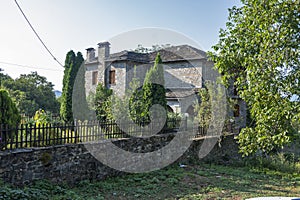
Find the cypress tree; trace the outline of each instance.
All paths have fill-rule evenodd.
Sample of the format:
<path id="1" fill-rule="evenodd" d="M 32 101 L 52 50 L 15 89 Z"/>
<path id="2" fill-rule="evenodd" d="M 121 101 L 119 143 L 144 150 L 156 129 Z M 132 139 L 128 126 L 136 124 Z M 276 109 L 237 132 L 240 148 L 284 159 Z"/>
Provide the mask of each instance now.
<path id="1" fill-rule="evenodd" d="M 5 124 L 10 126 L 15 125 L 16 125 L 20 122 L 21 118 L 21 117 L 15 104 L 9 96 L 8 92 L 6 90 L 2 89 L 0 89 L 0 124 Z"/>
<path id="2" fill-rule="evenodd" d="M 0 89 L 0 125 L 2 124 L 7 125 L 10 127 L 12 127 L 18 125 L 21 119 L 21 117 L 15 104 L 9 96 L 8 92 L 6 90 L 2 89 Z M 0 148 L 2 148 L 1 142 L 7 142 L 7 134 L 12 134 L 9 132 L 4 131 L 6 130 L 2 130 L 2 138 L 0 138 Z"/>
<path id="3" fill-rule="evenodd" d="M 167 103 L 165 94 L 166 92 L 164 86 L 164 72 L 161 58 L 159 53 L 158 53 L 155 60 L 154 67 L 150 68 L 145 77 L 143 88 L 143 95 L 144 107 L 145 105 L 143 116 L 145 116 L 145 120 L 150 120 L 150 109 L 153 105 L 157 104 L 161 105 L 166 111 L 167 105 Z M 163 116 L 160 115 L 164 112 L 157 111 L 153 113 L 153 118 L 158 118 Z"/>
<path id="4" fill-rule="evenodd" d="M 88 106 L 88 103 L 86 98 L 85 83 L 85 75 L 86 69 L 83 65 L 79 67 L 74 84 L 72 96 L 72 107 L 73 115 L 74 119 L 82 121 L 87 120 L 93 119 L 94 118 L 91 111 Z M 80 55 L 79 57 L 76 58 L 80 58 Z"/>
<path id="5" fill-rule="evenodd" d="M 76 56 L 73 50 L 72 50 L 67 53 L 65 62 L 65 66 L 63 82 L 62 100 L 61 105 L 60 114 L 62 118 L 65 122 L 72 122 L 73 120 L 72 105 L 72 100 L 73 88 L 77 73 L 84 59 L 82 55 L 79 51 Z"/>

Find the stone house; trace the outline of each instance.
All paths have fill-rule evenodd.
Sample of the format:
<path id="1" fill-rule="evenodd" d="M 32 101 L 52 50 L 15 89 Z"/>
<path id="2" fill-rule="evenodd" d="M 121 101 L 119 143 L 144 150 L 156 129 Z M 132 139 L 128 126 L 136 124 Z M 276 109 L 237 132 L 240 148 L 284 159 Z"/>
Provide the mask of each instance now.
<path id="1" fill-rule="evenodd" d="M 156 56 L 159 51 L 163 64 L 167 102 L 169 111 L 189 115 L 193 115 L 193 106 L 191 102 L 200 88 L 204 87 L 206 81 L 215 81 L 219 75 L 217 71 L 213 69 L 214 63 L 207 60 L 206 52 L 188 45 L 173 46 L 149 53 L 139 53 L 131 51 L 123 51 L 110 54 L 110 42 L 102 42 L 98 44 L 98 51 L 93 48 L 88 48 L 86 56 L 85 65 L 86 72 L 85 75 L 85 86 L 87 96 L 90 92 L 94 92 L 98 83 L 102 84 L 106 87 L 112 89 L 114 93 L 120 96 L 124 95 L 135 73 L 142 84 L 147 71 L 153 64 Z M 233 117 L 238 122 L 239 126 L 245 126 L 246 106 L 244 102 L 237 96 L 233 88 L 228 90 L 228 95 L 232 98 L 236 99 L 236 104 L 234 110 L 229 112 L 229 115 Z"/>

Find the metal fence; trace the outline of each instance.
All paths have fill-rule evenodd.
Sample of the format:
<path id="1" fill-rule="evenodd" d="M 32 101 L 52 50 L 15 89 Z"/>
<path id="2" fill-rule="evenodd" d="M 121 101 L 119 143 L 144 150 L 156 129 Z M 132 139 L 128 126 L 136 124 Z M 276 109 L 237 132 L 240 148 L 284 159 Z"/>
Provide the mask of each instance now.
<path id="1" fill-rule="evenodd" d="M 35 147 L 41 147 L 65 144 L 70 143 L 78 143 L 94 141 L 102 139 L 122 138 L 137 137 L 144 135 L 147 135 L 147 131 L 151 134 L 153 126 L 153 122 L 151 127 L 146 125 L 150 124 L 144 121 L 139 123 L 130 123 L 126 122 L 126 132 L 120 128 L 120 124 L 113 121 L 83 121 L 85 122 L 76 121 L 71 124 L 64 123 L 48 124 L 42 124 L 38 125 L 34 124 L 23 124 L 12 127 L 7 125 L 0 125 L 0 150 Z M 168 119 L 165 124 L 162 125 L 163 129 L 157 134 L 161 134 L 169 132 L 176 132 L 181 127 L 187 130 L 187 119 L 177 119 Z M 142 127 L 148 127 L 148 130 Z M 161 123 L 158 119 L 157 123 Z M 155 126 L 159 124 L 154 124 Z"/>

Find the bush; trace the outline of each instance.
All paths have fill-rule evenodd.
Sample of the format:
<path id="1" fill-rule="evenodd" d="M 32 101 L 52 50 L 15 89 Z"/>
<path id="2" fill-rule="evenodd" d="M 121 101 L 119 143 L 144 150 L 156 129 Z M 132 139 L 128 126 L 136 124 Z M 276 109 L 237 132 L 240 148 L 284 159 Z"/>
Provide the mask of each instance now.
<path id="1" fill-rule="evenodd" d="M 300 162 L 299 158 L 296 158 L 295 154 L 291 153 L 277 153 L 277 154 L 261 157 L 263 156 L 256 156 L 250 157 L 245 159 L 245 162 L 246 166 L 251 167 L 255 167 L 259 168 L 263 170 L 266 169 L 280 172 L 292 174 L 293 173 L 300 173 Z"/>
<path id="2" fill-rule="evenodd" d="M 13 102 L 8 93 L 6 90 L 0 89 L 0 106 L 1 104 L 0 111 L 0 124 L 5 124 L 10 126 L 14 126 L 18 124 L 20 122 L 21 118 L 21 117 L 14 102 Z"/>

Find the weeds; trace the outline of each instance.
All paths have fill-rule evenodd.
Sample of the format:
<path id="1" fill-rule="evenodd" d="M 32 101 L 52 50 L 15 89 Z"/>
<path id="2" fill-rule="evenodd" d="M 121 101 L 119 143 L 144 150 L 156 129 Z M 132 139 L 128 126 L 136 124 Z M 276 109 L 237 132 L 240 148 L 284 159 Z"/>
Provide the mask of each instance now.
<path id="1" fill-rule="evenodd" d="M 253 168 L 257 168 L 261 171 L 271 170 L 271 171 L 284 173 L 289 174 L 300 174 L 300 160 L 295 154 L 291 153 L 279 153 L 272 155 L 263 157 L 261 156 L 257 156 L 245 159 L 245 165 L 248 167 Z"/>
<path id="2" fill-rule="evenodd" d="M 72 187 L 65 185 L 61 185 L 57 186 L 47 181 L 39 181 L 25 188 L 16 188 L 0 183 L 0 200 L 21 199 L 34 199 L 74 200 L 78 199 L 91 200 L 116 199 L 187 199 L 241 199 L 259 196 L 297 196 L 300 192 L 300 175 L 296 173 L 288 174 L 285 172 L 275 171 L 265 168 L 253 167 L 249 168 L 245 167 L 237 167 L 198 163 L 181 169 L 178 165 L 174 165 L 167 168 L 153 172 L 140 174 L 131 174 L 118 177 L 109 178 L 103 181 L 83 181 Z M 286 161 L 281 156 L 276 159 L 271 161 L 275 164 L 278 163 L 286 165 Z M 266 161 L 262 161 L 265 165 L 269 166 Z"/>

